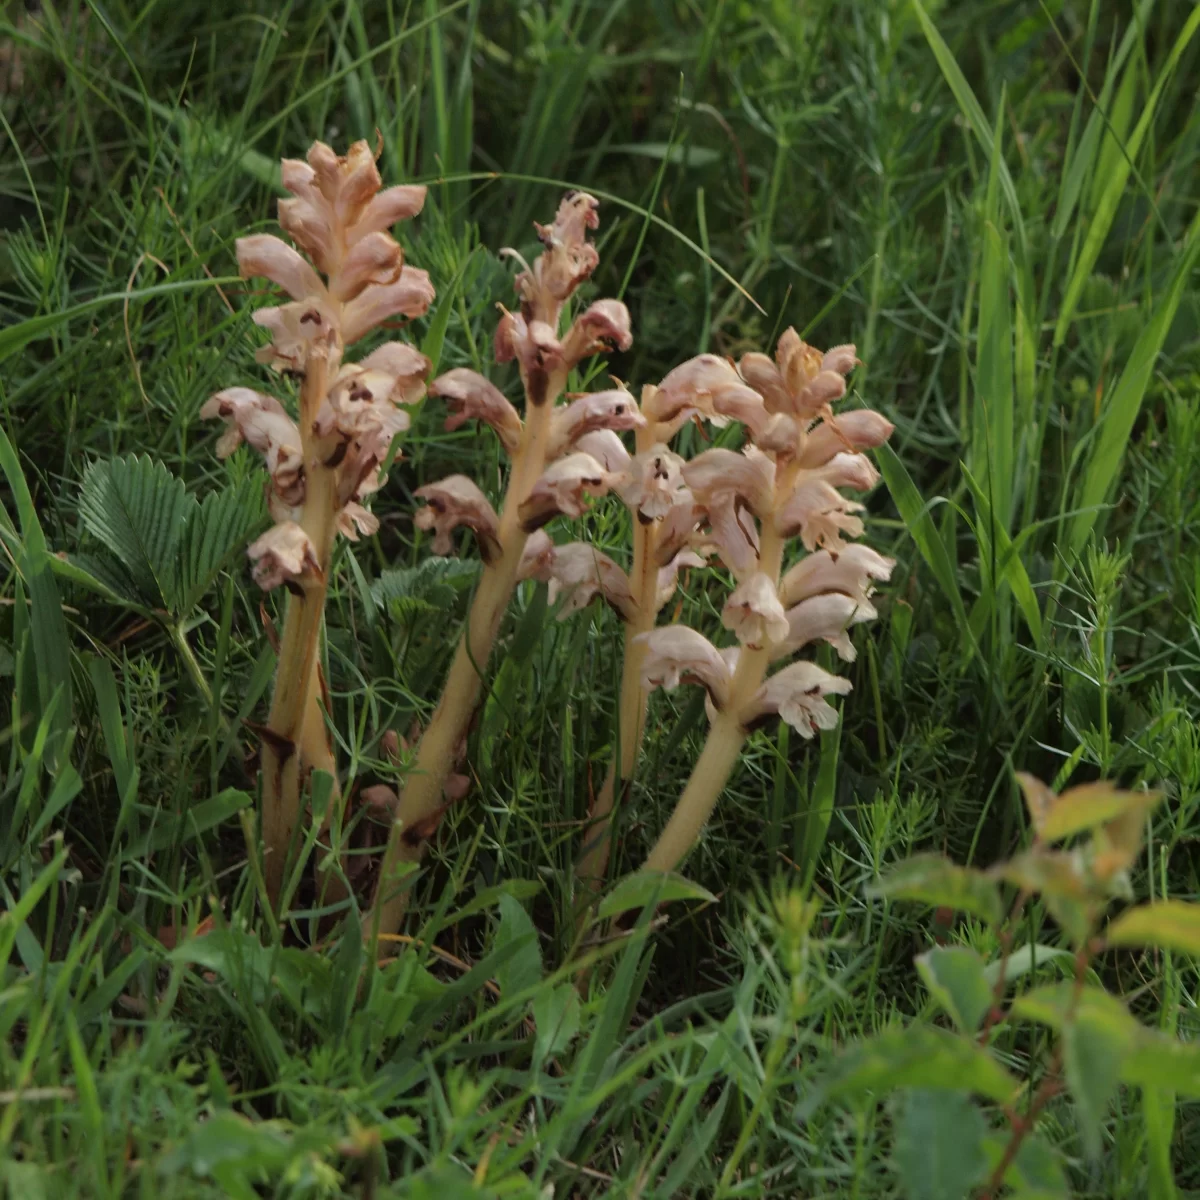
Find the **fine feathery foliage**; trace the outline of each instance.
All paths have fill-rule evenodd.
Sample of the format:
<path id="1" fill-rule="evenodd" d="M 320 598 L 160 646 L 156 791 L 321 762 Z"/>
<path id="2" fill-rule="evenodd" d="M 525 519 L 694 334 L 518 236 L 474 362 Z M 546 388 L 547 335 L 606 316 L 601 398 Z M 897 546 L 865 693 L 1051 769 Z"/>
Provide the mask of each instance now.
<path id="1" fill-rule="evenodd" d="M 0 11 L 0 1188 L 20 1200 L 503 1197 L 1185 1200 L 1200 1193 L 1200 883 L 1200 217 L 1199 10 L 1188 0 L 725 2 L 458 0 L 290 5 L 41 1 Z M 813 512 L 859 521 L 875 569 L 838 594 L 875 620 L 829 625 L 791 667 L 766 647 L 811 559 L 793 537 L 766 582 L 738 555 L 775 523 L 751 473 L 729 490 L 732 525 L 706 487 L 755 440 L 778 459 L 781 443 L 742 386 L 786 403 L 762 358 L 782 346 L 854 347 L 833 419 L 880 415 L 864 488 Z M 564 378 L 544 471 L 519 471 L 531 373 L 587 313 L 610 326 Z M 705 508 L 691 544 L 659 575 L 666 517 L 635 488 L 636 466 L 660 455 L 666 489 Z M 519 279 L 558 241 L 589 266 L 545 329 Z M 697 360 L 713 372 L 679 428 L 645 420 L 673 369 Z M 385 923 L 373 901 L 384 855 L 416 830 L 386 877 L 404 920 Z M 444 488 L 454 476 L 472 482 L 473 526 L 449 528 Z M 794 668 L 846 694 L 759 693 Z M 289 337 L 321 315 L 323 379 Z M 567 191 L 600 226 L 547 233 Z M 490 504 L 539 497 L 491 546 Z M 342 162 L 313 141 L 349 152 L 350 187 L 334 221 L 325 207 Z M 448 724 L 438 699 L 454 677 L 464 700 Z M 498 323 L 522 358 L 494 362 Z M 521 578 L 495 579 L 526 537 Z"/>

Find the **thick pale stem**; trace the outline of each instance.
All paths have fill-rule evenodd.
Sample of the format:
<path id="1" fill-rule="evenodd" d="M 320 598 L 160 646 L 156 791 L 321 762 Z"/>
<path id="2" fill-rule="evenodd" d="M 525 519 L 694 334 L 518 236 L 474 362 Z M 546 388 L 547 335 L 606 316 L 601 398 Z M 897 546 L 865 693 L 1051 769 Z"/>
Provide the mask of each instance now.
<path id="1" fill-rule="evenodd" d="M 672 871 L 677 867 L 692 847 L 710 816 L 737 760 L 747 735 L 733 714 L 719 714 L 712 726 L 702 752 L 666 827 L 648 857 L 645 866 L 647 870 Z"/>
<path id="2" fill-rule="evenodd" d="M 272 903 L 277 905 L 282 888 L 287 853 L 300 817 L 300 740 L 308 696 L 308 685 L 316 653 L 325 592 L 323 584 L 308 588 L 303 595 L 290 597 L 281 641 L 274 696 L 262 743 L 261 762 L 262 786 L 262 830 L 264 845 L 264 870 L 268 895 Z"/>
<path id="3" fill-rule="evenodd" d="M 644 649 L 633 640 L 654 627 L 656 613 L 656 577 L 655 560 L 656 526 L 642 524 L 635 513 L 633 562 L 630 576 L 631 590 L 637 607 L 635 619 L 626 626 L 618 715 L 619 753 L 611 759 L 602 787 L 594 803 L 584 835 L 582 853 L 577 866 L 577 876 L 587 892 L 596 893 L 603 885 L 611 852 L 611 823 L 618 790 L 622 795 L 633 774 L 643 737 L 647 699 L 640 678 Z"/>
<path id="4" fill-rule="evenodd" d="M 736 762 L 747 736 L 738 715 L 761 686 L 770 662 L 769 650 L 743 648 L 731 685 L 728 701 L 713 723 L 701 754 L 666 827 L 647 858 L 646 870 L 673 871 L 689 852 L 712 813 Z M 783 542 L 775 530 L 772 521 L 768 520 L 762 532 L 759 558 L 761 569 L 777 583 L 782 563 Z M 781 482 L 785 487 L 790 481 L 790 472 Z M 789 494 L 782 487 L 779 494 Z"/>
<path id="5" fill-rule="evenodd" d="M 541 405 L 529 404 L 521 442 L 513 459 L 513 469 L 499 523 L 500 556 L 485 567 L 438 706 L 420 740 L 415 761 L 402 791 L 381 870 L 375 898 L 380 933 L 391 934 L 398 930 L 407 907 L 407 889 L 398 889 L 396 874 L 398 866 L 419 862 L 429 835 L 444 805 L 442 790 L 478 702 L 483 674 L 515 585 L 517 572 L 528 535 L 521 527 L 519 509 L 544 469 L 551 411 L 565 380 L 552 377 Z"/>
<path id="6" fill-rule="evenodd" d="M 305 436 L 328 385 L 328 360 L 317 354 L 309 361 L 301 393 L 301 435 L 309 465 L 301 524 L 314 544 L 320 568 L 313 578 L 306 580 L 302 594 L 290 596 L 280 647 L 274 694 L 262 746 L 264 872 L 270 901 L 277 905 L 282 888 L 287 852 L 300 819 L 302 766 L 310 765 L 308 718 L 316 676 L 318 643 L 326 593 L 326 584 L 336 520 L 336 477 L 313 457 Z"/>

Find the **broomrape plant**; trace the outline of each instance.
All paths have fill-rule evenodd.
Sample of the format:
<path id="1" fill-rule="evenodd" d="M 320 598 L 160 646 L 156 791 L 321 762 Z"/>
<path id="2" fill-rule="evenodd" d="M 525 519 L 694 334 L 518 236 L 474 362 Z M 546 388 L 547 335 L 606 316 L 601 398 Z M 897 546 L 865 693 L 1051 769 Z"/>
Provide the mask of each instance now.
<path id="1" fill-rule="evenodd" d="M 598 227 L 598 203 L 590 194 L 569 192 L 551 224 L 536 226 L 544 250 L 530 265 L 518 259 L 516 311 L 502 309 L 493 344 L 497 362 L 516 362 L 524 394 L 523 415 L 484 375 L 458 367 L 428 383 L 428 394 L 447 405 L 447 431 L 473 419 L 491 427 L 512 463 L 499 514 L 473 480 L 459 473 L 419 488 L 415 526 L 433 533 L 433 550 L 444 555 L 460 526 L 473 533 L 484 567 L 439 703 L 421 737 L 400 793 L 371 788 L 371 803 L 394 817 L 375 890 L 373 928 L 394 934 L 405 913 L 407 876 L 465 782 L 456 771 L 488 661 L 515 586 L 527 578 L 546 582 L 563 619 L 601 595 L 627 622 L 614 754 L 590 816 L 577 871 L 587 898 L 606 878 L 615 805 L 634 773 L 644 731 L 648 690 L 698 682 L 706 691 L 710 732 L 694 771 L 646 866 L 659 871 L 675 869 L 704 827 L 751 731 L 778 715 L 806 738 L 837 723 L 829 696 L 849 693 L 850 682 L 802 659 L 772 670 L 809 644 L 825 640 L 848 662 L 856 656 L 848 629 L 875 617 L 872 588 L 889 578 L 893 563 L 861 542 L 863 506 L 841 493 L 873 489 L 879 477 L 864 452 L 888 439 L 893 425 L 873 410 L 833 413 L 857 360 L 850 344 L 819 352 L 788 328 L 774 354 L 748 353 L 738 363 L 709 353 L 688 360 L 635 397 L 620 381 L 599 392 L 569 392 L 572 373 L 586 358 L 632 345 L 629 311 L 617 299 L 599 299 L 571 319 L 567 306 L 600 261 L 587 233 Z M 276 399 L 244 387 L 220 392 L 203 411 L 230 424 L 217 452 L 228 455 L 243 440 L 264 454 L 270 474 L 270 508 L 278 523 L 249 548 L 258 583 L 290 589 L 274 696 L 263 737 L 263 830 L 268 894 L 278 903 L 286 856 L 299 821 L 304 772 L 335 769 L 322 708 L 317 646 L 334 535 L 372 532 L 378 523 L 361 501 L 382 484 L 379 467 L 425 390 L 430 362 L 404 342 L 390 342 L 355 364 L 343 362 L 344 348 L 392 315 L 423 315 L 434 295 L 426 273 L 406 265 L 388 227 L 421 211 L 425 189 L 401 186 L 382 191 L 372 155 L 360 141 L 342 159 L 318 142 L 304 163 L 284 160 L 282 179 L 294 198 L 280 202 L 280 223 L 310 260 L 271 235 L 240 239 L 237 250 L 243 276 L 264 276 L 286 289 L 292 301 L 254 314 L 273 339 L 258 358 L 299 382 L 299 421 Z M 657 615 L 676 590 L 681 570 L 712 563 L 733 577 L 721 622 L 737 641 L 721 650 L 685 624 L 656 625 Z M 588 543 L 555 544 L 545 528 L 556 516 L 581 517 L 588 500 L 611 492 L 630 510 L 633 542 L 629 572 Z M 691 421 L 744 427 L 744 449 L 710 449 L 687 461 L 668 447 L 678 430 Z"/>
<path id="2" fill-rule="evenodd" d="M 243 278 L 265 277 L 289 294 L 289 302 L 256 310 L 254 320 L 272 339 L 255 357 L 298 384 L 298 420 L 275 397 L 244 386 L 213 395 L 200 414 L 228 424 L 217 453 L 227 457 L 244 441 L 264 456 L 270 476 L 268 506 L 276 524 L 248 547 L 255 580 L 266 590 L 282 585 L 290 591 L 270 712 L 262 734 L 262 824 L 266 886 L 272 905 L 279 902 L 288 851 L 300 820 L 303 771 L 336 771 L 321 702 L 318 645 L 334 539 L 339 532 L 352 540 L 379 527 L 363 501 L 384 483 L 379 470 L 395 436 L 410 425 L 404 407 L 421 399 L 430 361 L 404 341 L 387 342 L 356 364 L 344 361 L 345 349 L 390 317 L 424 315 L 435 295 L 426 271 L 405 265 L 401 248 L 387 230 L 423 208 L 425 187 L 394 187 L 384 190 L 370 148 L 361 140 L 342 157 L 318 141 L 304 161 L 282 160 L 282 179 L 292 198 L 279 201 L 279 224 L 308 258 L 273 235 L 239 238 L 236 255 Z"/>

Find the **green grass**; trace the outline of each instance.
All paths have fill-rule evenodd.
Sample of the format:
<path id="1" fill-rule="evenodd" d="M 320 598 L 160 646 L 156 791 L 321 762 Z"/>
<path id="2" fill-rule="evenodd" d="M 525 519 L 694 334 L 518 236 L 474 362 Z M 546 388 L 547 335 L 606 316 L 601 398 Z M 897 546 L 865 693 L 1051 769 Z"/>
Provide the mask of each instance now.
<path id="1" fill-rule="evenodd" d="M 1013 769 L 1066 783 L 1104 776 L 1168 790 L 1133 885 L 1138 896 L 1200 894 L 1200 302 L 1197 298 L 1200 14 L 1184 0 L 962 3 L 525 0 L 269 6 L 117 1 L 5 14 L 24 82 L 0 62 L 0 894 L 0 1178 L 12 1197 L 833 1196 L 900 1196 L 893 1132 L 911 1117 L 871 1095 L 815 1100 L 834 1055 L 854 1038 L 932 1011 L 912 961 L 939 936 L 997 955 L 991 934 L 865 894 L 878 872 L 923 848 L 986 866 L 1027 836 Z M 526 249 L 567 184 L 603 197 L 599 294 L 625 289 L 636 339 L 617 371 L 636 385 L 705 348 L 737 355 L 793 323 L 818 344 L 858 342 L 857 395 L 898 425 L 871 508 L 872 539 L 900 562 L 861 648 L 840 733 L 815 746 L 757 734 L 686 872 L 718 898 L 676 907 L 604 945 L 587 998 L 575 1000 L 567 874 L 612 741 L 621 632 L 611 613 L 594 610 L 557 625 L 537 588 L 519 594 L 469 756 L 472 796 L 451 811 L 416 894 L 418 940 L 383 970 L 367 965 L 354 923 L 306 949 L 316 918 L 301 911 L 282 943 L 260 916 L 241 820 L 253 809 L 248 720 L 262 719 L 273 666 L 257 593 L 236 547 L 203 577 L 157 593 L 106 574 L 83 483 L 89 464 L 136 453 L 166 466 L 198 501 L 258 482 L 248 455 L 220 464 L 198 408 L 215 389 L 256 378 L 247 286 L 234 279 L 233 238 L 272 221 L 276 160 L 321 136 L 339 146 L 380 131 L 384 181 L 427 180 L 430 199 L 406 250 L 439 287 L 438 307 L 411 332 L 448 366 L 487 364 L 495 304 L 512 293 L 500 245 Z M 430 403 L 378 501 L 380 536 L 338 556 L 325 643 L 341 769 L 362 784 L 395 778 L 379 739 L 429 713 L 474 576 L 412 572 L 428 555 L 411 525 L 413 489 L 455 467 L 495 481 L 501 464 L 493 443 L 467 429 L 447 436 Z M 1039 1129 L 1069 1157 L 1072 1195 L 1101 1198 L 1200 1194 L 1200 1110 L 1181 1103 L 1169 1143 L 1135 1090 L 1120 1091 L 1106 1117 L 1099 1159 L 1087 1160 L 1069 1099 L 1052 1101 Z M 618 833 L 617 870 L 636 867 L 668 814 L 700 744 L 702 705 L 656 695 L 646 752 Z M 1197 1037 L 1195 961 L 1106 955 L 1103 970 L 1143 1019 Z M 587 537 L 623 549 L 622 510 L 606 502 L 588 520 Z M 821 914 L 809 940 L 782 894 L 810 883 Z M 1035 1038 L 1001 1033 L 1000 1049 L 1014 1074 L 1041 1051 Z M 1058 928 L 1036 904 L 1023 917 L 1027 941 L 1058 943 Z M 693 590 L 688 615 L 715 629 L 713 599 Z"/>

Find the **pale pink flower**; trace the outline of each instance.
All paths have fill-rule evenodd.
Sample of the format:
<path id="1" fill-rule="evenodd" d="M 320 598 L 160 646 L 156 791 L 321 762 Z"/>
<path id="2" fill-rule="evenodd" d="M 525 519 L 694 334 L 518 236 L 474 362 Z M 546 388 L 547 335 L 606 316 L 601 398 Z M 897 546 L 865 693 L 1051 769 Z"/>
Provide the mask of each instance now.
<path id="1" fill-rule="evenodd" d="M 352 245 L 362 238 L 374 232 L 388 230 L 399 222 L 412 218 L 421 212 L 426 199 L 427 189 L 422 185 L 398 185 L 380 191 L 371 198 L 357 221 L 348 231 L 347 240 Z"/>
<path id="2" fill-rule="evenodd" d="M 319 298 L 311 298 L 282 305 L 257 309 L 252 316 L 254 323 L 267 331 L 273 340 L 255 351 L 256 360 L 286 374 L 303 377 L 310 351 L 321 350 L 332 360 L 338 352 L 339 334 L 337 321 L 328 302 Z"/>
<path id="3" fill-rule="evenodd" d="M 549 582 L 551 566 L 556 546 L 544 529 L 539 529 L 530 534 L 526 540 L 518 566 L 517 580 L 535 579 L 544 582 Z"/>
<path id="4" fill-rule="evenodd" d="M 616 487 L 624 503 L 643 520 L 650 521 L 665 518 L 672 510 L 681 506 L 692 507 L 693 497 L 685 481 L 685 460 L 661 445 L 652 449 L 633 456 Z"/>
<path id="5" fill-rule="evenodd" d="M 797 461 L 802 468 L 814 468 L 822 466 L 837 454 L 845 451 L 856 452 L 884 444 L 894 431 L 894 425 L 874 410 L 861 409 L 840 413 L 832 420 L 826 419 L 808 433 Z"/>
<path id="6" fill-rule="evenodd" d="M 775 467 L 769 457 L 748 446 L 743 453 L 721 448 L 707 450 L 689 461 L 684 468 L 684 477 L 698 503 L 710 509 L 728 506 L 737 498 L 742 498 L 761 519 L 773 513 Z"/>
<path id="7" fill-rule="evenodd" d="M 864 605 L 874 591 L 874 581 L 888 581 L 896 561 L 882 555 L 864 543 L 852 543 L 836 554 L 824 549 L 807 555 L 785 573 L 780 583 L 779 594 L 784 606 L 794 605 L 807 598 L 825 592 L 841 592 Z"/>
<path id="8" fill-rule="evenodd" d="M 779 338 L 774 362 L 765 355 L 757 352 L 744 355 L 739 364 L 742 378 L 761 395 L 769 413 L 786 413 L 807 419 L 829 412 L 831 404 L 845 394 L 845 376 L 856 364 L 853 346 L 838 346 L 824 354 L 803 342 L 792 327 Z"/>
<path id="9" fill-rule="evenodd" d="M 548 566 L 549 599 L 552 604 L 560 594 L 567 597 L 557 616 L 562 620 L 585 607 L 598 593 L 626 620 L 631 620 L 637 612 L 626 573 L 608 556 L 586 543 L 574 542 L 555 547 Z"/>
<path id="10" fill-rule="evenodd" d="M 623 431 L 642 427 L 646 423 L 632 395 L 624 387 L 593 393 L 587 393 L 572 400 L 570 404 L 555 410 L 552 415 L 547 458 L 551 460 L 561 455 L 576 444 L 581 437 L 601 429 Z"/>
<path id="11" fill-rule="evenodd" d="M 562 355 L 568 366 L 574 366 L 587 357 L 614 350 L 627 351 L 632 343 L 629 312 L 622 302 L 612 299 L 603 299 L 595 302 L 575 319 L 562 342 Z"/>
<path id="12" fill-rule="evenodd" d="M 419 401 L 424 393 L 424 378 L 430 368 L 429 359 L 405 343 L 393 342 L 379 348 L 360 363 L 343 365 L 314 420 L 314 432 L 323 438 L 337 432 L 343 440 L 358 439 L 364 443 L 361 449 L 379 459 L 384 457 L 395 433 L 407 431 L 411 423 L 409 414 L 395 405 L 410 405 Z"/>
<path id="13" fill-rule="evenodd" d="M 360 536 L 370 536 L 377 532 L 380 526 L 379 518 L 356 501 L 349 501 L 338 514 L 337 528 L 349 541 L 358 541 Z"/>
<path id="14" fill-rule="evenodd" d="M 528 392 L 530 403 L 539 406 L 545 401 L 549 373 L 565 369 L 562 346 L 558 340 L 552 325 L 540 320 L 527 321 L 523 314 L 504 311 L 498 324 L 494 341 L 495 360 L 502 363 L 515 359 L 519 362 Z"/>
<path id="15" fill-rule="evenodd" d="M 346 304 L 343 312 L 342 335 L 346 343 L 354 342 L 383 321 L 398 314 L 412 318 L 424 315 L 433 301 L 435 293 L 427 272 L 422 269 L 404 266 L 393 283 L 368 285 L 352 300 Z"/>
<path id="16" fill-rule="evenodd" d="M 731 676 L 726 660 L 709 641 L 696 631 L 684 625 L 673 624 L 659 627 L 632 639 L 645 649 L 641 669 L 642 686 L 648 690 L 658 687 L 671 690 L 683 683 L 694 683 L 705 687 L 715 709 L 720 710 L 728 701 Z"/>
<path id="17" fill-rule="evenodd" d="M 834 647 L 840 657 L 847 661 L 856 660 L 856 650 L 848 634 L 851 627 L 877 618 L 877 611 L 870 603 L 836 592 L 826 592 L 811 597 L 786 611 L 786 635 L 778 641 L 775 648 L 775 657 L 791 653 L 814 641 L 824 640 Z"/>
<path id="18" fill-rule="evenodd" d="M 826 479 L 814 478 L 802 483 L 788 499 L 775 519 L 777 532 L 787 538 L 799 532 L 805 548 L 811 551 L 820 546 L 833 552 L 840 552 L 846 545 L 843 536 L 853 539 L 862 535 L 864 528 L 862 520 L 853 514 L 863 510 L 864 505 L 846 500 Z"/>
<path id="19" fill-rule="evenodd" d="M 364 358 L 358 365 L 366 371 L 379 372 L 390 377 L 393 381 L 392 391 L 385 397 L 394 404 L 412 405 L 420 401 L 425 391 L 424 382 L 431 367 L 431 361 L 413 346 L 402 341 L 392 341 L 382 345 Z"/>
<path id="20" fill-rule="evenodd" d="M 705 511 L 709 528 L 707 536 L 700 540 L 700 553 L 715 552 L 739 581 L 757 570 L 759 563 L 759 539 L 753 516 L 740 499 L 733 499 L 707 507 Z"/>
<path id="21" fill-rule="evenodd" d="M 474 482 L 462 475 L 453 475 L 417 489 L 414 495 L 426 501 L 427 506 L 416 513 L 413 523 L 420 529 L 434 531 L 433 549 L 439 555 L 448 555 L 452 548 L 450 535 L 455 528 L 466 525 L 475 534 L 484 563 L 489 562 L 500 555 L 499 520 L 492 506 Z"/>
<path id="22" fill-rule="evenodd" d="M 760 428 L 766 416 L 762 398 L 742 381 L 731 361 L 714 354 L 702 354 L 680 364 L 666 376 L 646 401 L 646 415 L 657 422 L 676 427 L 691 414 L 698 413 L 720 427 L 732 419 L 740 421 L 754 429 Z"/>
<path id="23" fill-rule="evenodd" d="M 359 453 L 382 461 L 395 435 L 409 430 L 411 416 L 386 398 L 393 386 L 393 378 L 378 372 L 358 371 L 337 382 L 318 411 L 314 424 L 314 432 L 322 438 L 337 434 L 342 442 L 357 440 Z M 346 452 L 339 449 L 327 465 L 336 466 L 346 458 Z"/>
<path id="24" fill-rule="evenodd" d="M 584 512 L 584 496 L 598 497 L 606 493 L 610 485 L 611 477 L 596 460 L 586 453 L 577 452 L 551 463 L 534 485 L 525 501 L 521 503 L 518 511 L 524 530 L 532 531 L 542 526 L 559 514 L 578 517 Z"/>
<path id="25" fill-rule="evenodd" d="M 228 426 L 217 445 L 217 455 L 222 458 L 228 457 L 244 441 L 263 456 L 275 490 L 285 504 L 294 505 L 303 502 L 305 483 L 302 443 L 298 427 L 277 399 L 249 388 L 234 387 L 215 394 L 200 409 L 202 419 L 221 418 Z"/>
<path id="26" fill-rule="evenodd" d="M 293 592 L 302 592 L 304 582 L 319 577 L 320 568 L 314 545 L 300 525 L 291 520 L 273 526 L 249 546 L 247 553 L 253 565 L 252 572 L 255 580 L 263 590 L 270 590 L 283 583 Z"/>
<path id="27" fill-rule="evenodd" d="M 687 567 L 702 567 L 706 565 L 703 557 L 688 549 L 683 549 L 672 555 L 665 565 L 659 567 L 656 572 L 655 603 L 655 612 L 659 611 L 671 599 L 678 585 L 678 575 L 680 570 Z"/>
<path id="28" fill-rule="evenodd" d="M 813 472 L 813 477 L 818 477 L 837 488 L 845 487 L 860 491 L 870 491 L 879 481 L 879 475 L 875 467 L 865 455 L 842 452 L 835 455 L 822 467 Z"/>
<path id="29" fill-rule="evenodd" d="M 853 689 L 850 681 L 825 671 L 814 663 L 803 661 L 788 666 L 767 680 L 739 716 L 744 726 L 754 728 L 771 715 L 777 714 L 806 739 L 812 738 L 817 730 L 830 730 L 837 726 L 838 713 L 823 698 L 828 695 L 845 695 Z"/>
<path id="30" fill-rule="evenodd" d="M 771 578 L 762 572 L 755 572 L 742 581 L 726 601 L 722 613 L 722 625 L 736 636 L 741 643 L 755 649 L 767 644 L 783 642 L 791 632 L 788 619 Z"/>
<path id="31" fill-rule="evenodd" d="M 690 491 L 666 512 L 659 522 L 656 540 L 656 562 L 660 568 L 665 568 L 687 547 L 692 547 L 697 538 L 696 530 L 706 514 L 703 509 L 693 503 Z M 704 560 L 700 559 L 698 563 L 689 565 L 702 565 Z"/>
<path id="32" fill-rule="evenodd" d="M 616 433 L 608 429 L 600 429 L 582 436 L 575 443 L 575 449 L 588 454 L 601 464 L 609 474 L 626 474 L 630 471 L 631 456 Z"/>
<path id="33" fill-rule="evenodd" d="M 390 285 L 397 281 L 403 262 L 403 254 L 397 242 L 387 233 L 373 232 L 353 244 L 335 272 L 329 275 L 329 292 L 336 300 L 347 301 L 359 295 L 368 285 Z"/>
<path id="34" fill-rule="evenodd" d="M 489 425 L 496 431 L 504 448 L 510 455 L 516 452 L 521 439 L 522 423 L 515 409 L 494 384 L 475 371 L 465 368 L 456 368 L 438 377 L 429 387 L 430 394 L 444 400 L 450 414 L 443 425 L 447 432 L 453 431 L 469 420 L 478 420 Z"/>
<path id="35" fill-rule="evenodd" d="M 311 264 L 292 247 L 273 235 L 259 234 L 236 239 L 236 254 L 242 278 L 265 277 L 284 289 L 294 300 L 325 299 L 326 293 L 325 286 Z"/>
<path id="36" fill-rule="evenodd" d="M 534 319 L 555 326 L 563 303 L 594 270 L 600 260 L 595 247 L 586 240 L 587 231 L 599 228 L 598 203 L 594 197 L 580 191 L 569 191 L 564 195 L 553 223 L 547 226 L 534 224 L 545 250 L 534 262 L 516 277 L 515 285 L 525 308 Z"/>
<path id="37" fill-rule="evenodd" d="M 313 143 L 306 158 L 314 173 L 313 181 L 340 224 L 348 229 L 361 218 L 367 203 L 378 193 L 381 183 L 374 156 L 366 140 L 359 140 L 350 146 L 345 155 L 338 156 L 327 144 L 319 142 Z"/>

